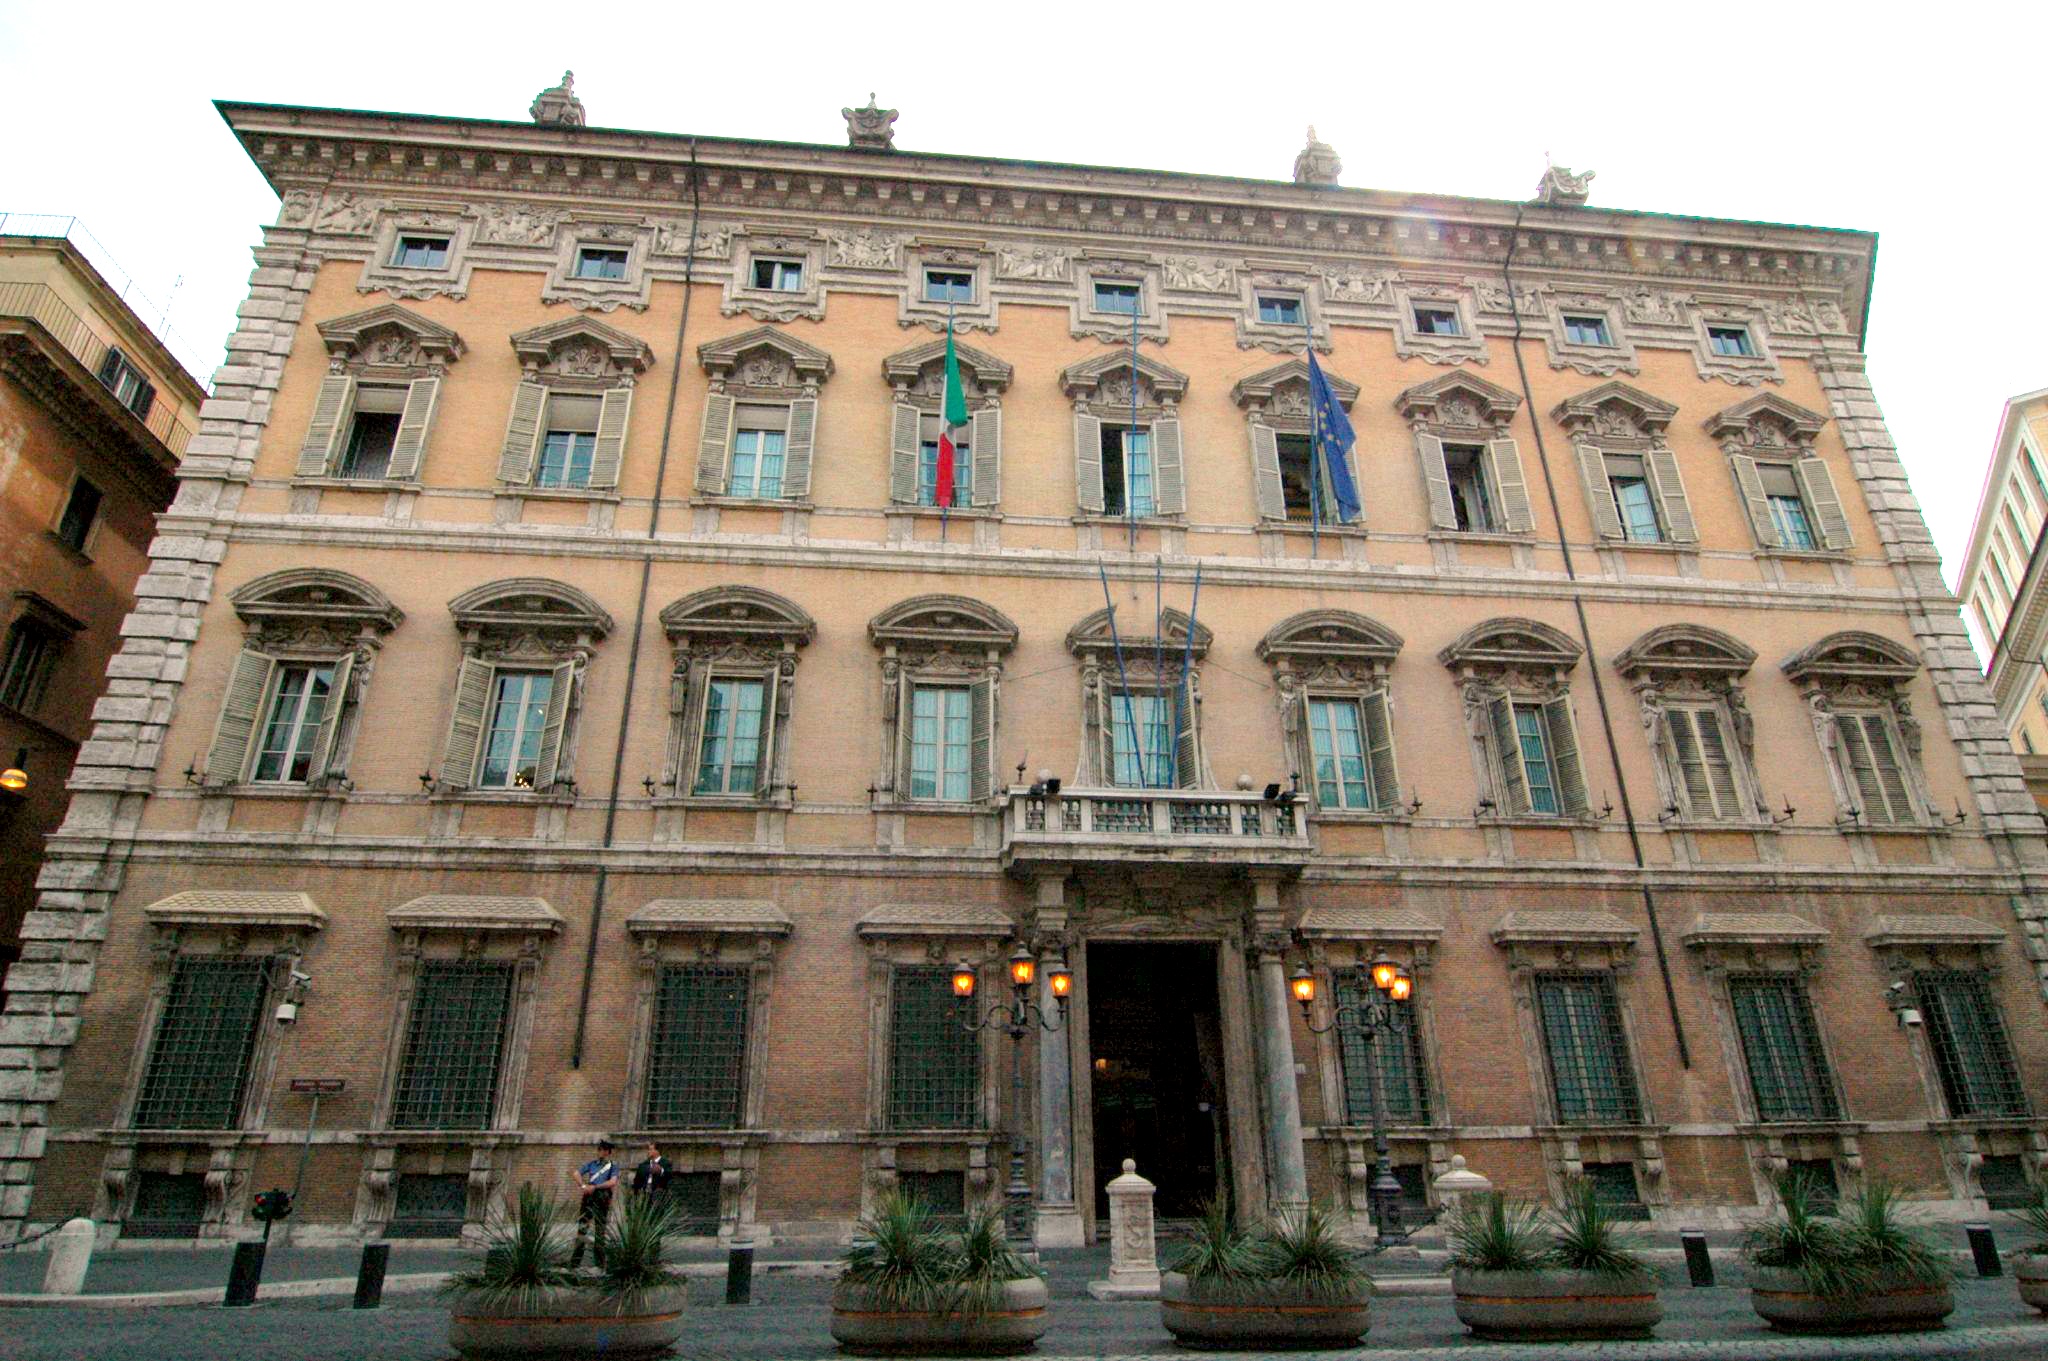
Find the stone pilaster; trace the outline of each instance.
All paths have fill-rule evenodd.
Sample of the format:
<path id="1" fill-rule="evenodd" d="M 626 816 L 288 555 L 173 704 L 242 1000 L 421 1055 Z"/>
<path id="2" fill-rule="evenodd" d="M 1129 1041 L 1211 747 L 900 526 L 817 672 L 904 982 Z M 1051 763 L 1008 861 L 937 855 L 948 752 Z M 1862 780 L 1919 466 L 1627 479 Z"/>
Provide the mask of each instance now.
<path id="1" fill-rule="evenodd" d="M 1065 958 L 1067 927 L 1063 875 L 1046 875 L 1036 881 L 1037 898 L 1034 925 L 1039 951 L 1039 1003 L 1046 1017 L 1061 1017 L 1062 1023 L 1054 1030 L 1039 1029 L 1037 1113 L 1039 1161 L 1037 1172 L 1037 1244 L 1040 1248 L 1084 1246 L 1082 1218 L 1075 1191 L 1073 1106 L 1069 1019 L 1051 992 L 1051 967 Z"/>
<path id="2" fill-rule="evenodd" d="M 1281 916 L 1277 881 L 1269 876 L 1255 876 L 1256 1017 L 1260 1074 L 1263 1086 L 1264 1128 L 1268 1158 L 1270 1203 L 1274 1209 L 1303 1206 L 1308 1198 L 1300 1111 L 1283 954 L 1290 939 Z"/>

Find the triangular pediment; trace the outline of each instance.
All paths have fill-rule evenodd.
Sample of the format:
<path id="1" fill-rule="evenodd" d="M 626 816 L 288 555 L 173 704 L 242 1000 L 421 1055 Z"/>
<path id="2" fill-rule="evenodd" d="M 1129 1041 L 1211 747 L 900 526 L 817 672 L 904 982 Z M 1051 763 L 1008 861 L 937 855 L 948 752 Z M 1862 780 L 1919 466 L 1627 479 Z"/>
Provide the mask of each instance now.
<path id="1" fill-rule="evenodd" d="M 1395 398 L 1395 405 L 1405 419 L 1469 428 L 1504 427 L 1521 404 L 1521 398 L 1510 390 L 1463 371 L 1457 371 L 1406 389 Z"/>
<path id="2" fill-rule="evenodd" d="M 415 363 L 421 358 L 446 362 L 459 358 L 465 347 L 459 333 L 394 302 L 318 323 L 318 329 L 330 354 L 340 358 L 365 358 L 374 362 Z M 378 340 L 384 340 L 383 353 L 376 353 Z"/>
<path id="3" fill-rule="evenodd" d="M 832 373 L 834 362 L 830 354 L 771 325 L 764 325 L 700 345 L 698 352 L 700 364 L 714 376 L 731 376 L 749 357 L 776 356 L 801 379 L 820 381 Z"/>
<path id="4" fill-rule="evenodd" d="M 1128 351 L 1111 351 L 1067 367 L 1061 374 L 1061 390 L 1070 398 L 1087 398 L 1096 396 L 1107 382 L 1120 378 L 1128 378 L 1134 361 Z M 1176 401 L 1185 394 L 1189 381 L 1188 375 L 1142 352 L 1136 360 L 1140 381 L 1160 399 Z"/>
<path id="5" fill-rule="evenodd" d="M 653 351 L 646 342 L 593 318 L 578 315 L 513 334 L 509 341 L 522 362 L 532 366 L 571 361 L 581 354 L 589 356 L 590 361 L 633 373 L 644 372 L 653 362 Z"/>
<path id="6" fill-rule="evenodd" d="M 1827 417 L 1772 393 L 1762 393 L 1716 413 L 1705 422 L 1705 429 L 1716 439 L 1739 438 L 1758 444 L 1808 444 L 1825 426 Z"/>
<path id="7" fill-rule="evenodd" d="M 932 367 L 943 363 L 946 347 L 945 339 L 939 338 L 892 354 L 882 361 L 883 376 L 893 385 L 915 383 Z M 999 393 L 1008 388 L 1013 376 L 1013 366 L 977 348 L 956 342 L 955 351 L 964 375 L 978 392 Z"/>
<path id="8" fill-rule="evenodd" d="M 1231 395 L 1234 402 L 1241 407 L 1251 402 L 1271 403 L 1282 389 L 1294 387 L 1305 389 L 1309 382 L 1308 364 L 1302 359 L 1291 359 L 1240 379 L 1233 387 Z M 1347 408 L 1352 406 L 1360 392 L 1359 385 L 1325 369 L 1324 377 L 1340 403 Z"/>
<path id="9" fill-rule="evenodd" d="M 1568 429 L 1584 426 L 1595 432 L 1646 437 L 1662 432 L 1678 412 L 1678 407 L 1622 381 L 1610 381 L 1561 402 L 1553 411 L 1552 417 Z"/>

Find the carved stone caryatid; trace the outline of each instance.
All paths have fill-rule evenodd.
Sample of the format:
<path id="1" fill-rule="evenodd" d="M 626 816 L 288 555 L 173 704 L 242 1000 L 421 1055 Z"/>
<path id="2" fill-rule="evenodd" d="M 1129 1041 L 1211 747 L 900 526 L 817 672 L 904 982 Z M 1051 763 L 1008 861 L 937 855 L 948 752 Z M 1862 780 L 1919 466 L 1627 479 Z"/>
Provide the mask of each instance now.
<path id="1" fill-rule="evenodd" d="M 1291 178 L 1299 185 L 1336 186 L 1342 169 L 1342 162 L 1332 147 L 1318 139 L 1313 126 L 1308 126 L 1306 146 L 1296 155 Z"/>
<path id="2" fill-rule="evenodd" d="M 556 86 L 545 89 L 536 96 L 529 111 L 536 124 L 578 127 L 586 125 L 586 113 L 582 103 L 573 91 L 573 72 L 565 70 L 561 82 Z"/>
<path id="3" fill-rule="evenodd" d="M 893 150 L 893 126 L 900 113 L 894 109 L 885 110 L 878 108 L 875 94 L 871 92 L 868 104 L 861 108 L 842 108 L 842 115 L 846 119 L 849 146 L 858 149 L 882 151 Z"/>
<path id="4" fill-rule="evenodd" d="M 1590 184 L 1597 172 L 1591 171 L 1575 174 L 1566 167 L 1550 165 L 1546 169 L 1539 183 L 1536 196 L 1538 202 L 1553 206 L 1584 206 L 1590 198 Z"/>

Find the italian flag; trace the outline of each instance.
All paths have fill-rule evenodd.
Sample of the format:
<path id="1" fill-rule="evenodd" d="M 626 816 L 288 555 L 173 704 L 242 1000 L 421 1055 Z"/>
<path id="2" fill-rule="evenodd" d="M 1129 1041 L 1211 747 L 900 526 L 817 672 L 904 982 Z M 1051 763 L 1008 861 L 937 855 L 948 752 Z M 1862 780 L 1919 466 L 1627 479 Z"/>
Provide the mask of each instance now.
<path id="1" fill-rule="evenodd" d="M 952 319 L 949 313 L 946 341 L 945 381 L 935 480 L 935 502 L 941 508 L 951 508 L 954 498 L 956 449 L 953 438 L 954 429 L 967 425 L 969 418 L 954 340 Z"/>

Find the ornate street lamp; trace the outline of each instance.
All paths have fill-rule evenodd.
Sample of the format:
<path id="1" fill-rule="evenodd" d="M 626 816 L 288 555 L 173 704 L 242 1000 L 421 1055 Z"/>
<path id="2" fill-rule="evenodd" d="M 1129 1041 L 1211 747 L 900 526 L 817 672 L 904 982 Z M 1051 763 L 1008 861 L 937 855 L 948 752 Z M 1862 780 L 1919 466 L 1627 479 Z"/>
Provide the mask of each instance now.
<path id="1" fill-rule="evenodd" d="M 1307 1027 L 1316 1034 L 1326 1033 L 1348 1020 L 1363 1032 L 1375 1160 L 1368 1193 L 1375 1230 L 1382 1245 L 1406 1241 L 1409 1231 L 1402 1227 L 1399 1203 L 1401 1188 L 1393 1173 L 1384 1123 L 1378 1065 L 1373 1045 L 1379 1033 L 1395 1025 L 1395 1004 L 1410 1000 L 1413 978 L 1384 953 L 1373 961 L 1369 971 L 1376 994 L 1357 1004 L 1335 1008 L 1328 1023 L 1316 1026 L 1311 1011 L 1317 988 L 1315 977 L 1305 965 L 1298 967 L 1290 978 L 1292 995 L 1300 1004 Z"/>
<path id="2" fill-rule="evenodd" d="M 1062 956 L 1047 970 L 1048 985 L 1059 1006 L 1050 1017 L 1029 996 L 1037 975 L 1037 963 L 1027 945 L 1020 940 L 1006 962 L 1013 993 L 1011 1000 L 993 1002 L 979 1018 L 970 1015 L 961 1022 L 970 1032 L 996 1028 L 1008 1033 L 1012 1042 L 1011 1086 L 1015 1128 L 1011 1142 L 1009 1179 L 1005 1191 L 1005 1231 L 1010 1240 L 1028 1250 L 1035 1244 L 1035 1198 L 1027 1176 L 1030 1126 L 1026 1112 L 1022 1060 L 1024 1039 L 1040 1026 L 1050 1033 L 1065 1025 L 1073 978 Z M 953 967 L 952 984 L 956 998 L 971 999 L 975 993 L 978 973 L 964 960 Z"/>

